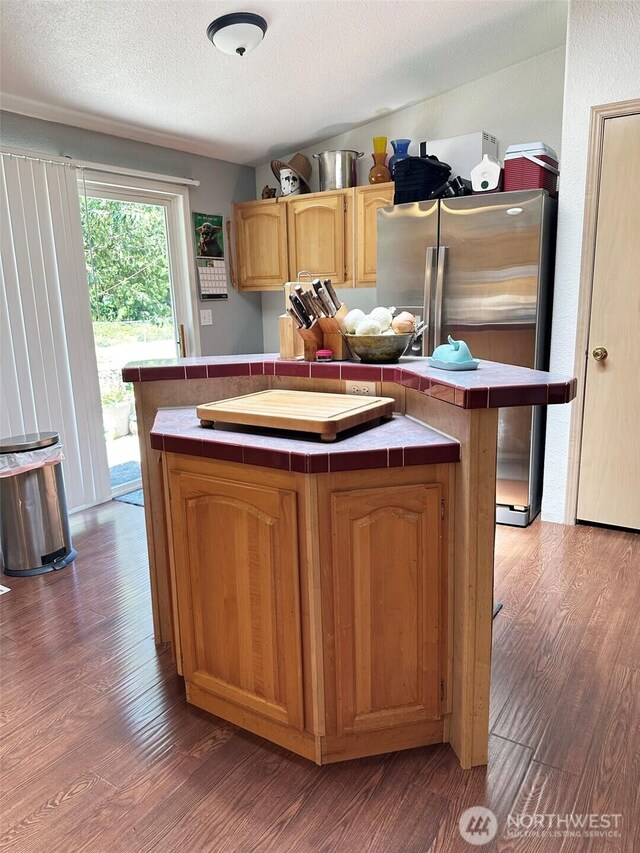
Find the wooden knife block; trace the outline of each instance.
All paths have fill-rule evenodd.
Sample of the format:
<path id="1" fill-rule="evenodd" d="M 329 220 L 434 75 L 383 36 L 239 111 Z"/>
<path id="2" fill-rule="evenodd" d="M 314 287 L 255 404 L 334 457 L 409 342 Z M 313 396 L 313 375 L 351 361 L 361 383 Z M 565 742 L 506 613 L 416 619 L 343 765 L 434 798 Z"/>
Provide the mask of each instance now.
<path id="1" fill-rule="evenodd" d="M 343 336 L 338 318 L 338 313 L 332 318 L 319 318 L 317 323 L 322 331 L 323 337 L 323 347 L 332 350 L 334 360 L 345 360 L 351 358 L 351 353 Z M 346 306 L 342 305 L 340 311 Z M 345 309 L 345 315 L 348 313 Z"/>
<path id="2" fill-rule="evenodd" d="M 278 317 L 279 330 L 280 358 L 287 360 L 295 360 L 303 357 L 304 353 L 304 343 L 302 338 L 298 333 L 297 325 L 293 319 L 289 314 L 283 314 Z"/>
<path id="3" fill-rule="evenodd" d="M 298 329 L 294 319 L 288 314 L 279 315 L 280 358 L 292 360 L 302 358 L 307 361 L 316 361 L 316 351 L 323 348 L 332 350 L 334 360 L 347 360 L 352 358 L 352 354 L 342 332 L 342 322 L 350 309 L 343 303 L 333 318 L 324 317 L 318 318 L 309 329 Z M 285 284 L 285 296 L 287 300 L 291 289 L 290 284 Z"/>
<path id="4" fill-rule="evenodd" d="M 323 334 L 319 324 L 321 321 L 315 321 L 309 329 L 301 328 L 297 330 L 299 335 L 303 342 L 303 356 L 305 361 L 316 361 L 316 356 L 317 350 L 325 347 Z"/>

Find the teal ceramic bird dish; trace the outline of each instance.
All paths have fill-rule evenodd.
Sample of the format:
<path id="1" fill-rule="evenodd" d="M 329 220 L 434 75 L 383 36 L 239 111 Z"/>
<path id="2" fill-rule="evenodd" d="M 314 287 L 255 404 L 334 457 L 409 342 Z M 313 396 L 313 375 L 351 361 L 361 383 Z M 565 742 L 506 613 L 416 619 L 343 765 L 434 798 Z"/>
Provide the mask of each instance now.
<path id="1" fill-rule="evenodd" d="M 464 370 L 476 370 L 480 360 L 473 358 L 466 342 L 462 340 L 455 340 L 448 336 L 448 344 L 444 344 L 437 346 L 429 360 L 430 366 L 438 369 L 459 371 Z"/>

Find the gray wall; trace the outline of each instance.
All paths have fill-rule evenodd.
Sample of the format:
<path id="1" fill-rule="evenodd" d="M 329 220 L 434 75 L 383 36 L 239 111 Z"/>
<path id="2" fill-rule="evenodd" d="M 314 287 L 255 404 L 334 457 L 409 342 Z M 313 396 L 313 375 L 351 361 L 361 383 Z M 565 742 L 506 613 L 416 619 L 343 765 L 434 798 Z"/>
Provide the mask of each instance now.
<path id="1" fill-rule="evenodd" d="M 7 146 L 58 156 L 65 155 L 82 160 L 199 180 L 201 186 L 189 188 L 191 209 L 198 212 L 222 215 L 227 221 L 232 215 L 232 202 L 255 198 L 255 172 L 253 168 L 157 146 L 6 112 L 1 112 L 1 142 Z M 200 307 L 212 308 L 213 326 L 200 327 L 202 355 L 263 352 L 261 294 L 239 294 L 229 285 L 229 300 L 200 302 Z"/>
<path id="2" fill-rule="evenodd" d="M 542 140 L 560 152 L 562 121 L 565 52 L 562 46 L 409 107 L 302 150 L 311 160 L 313 167 L 311 189 L 318 189 L 317 162 L 311 158 L 313 152 L 337 149 L 356 149 L 367 153 L 358 163 L 358 184 L 367 184 L 371 162 L 372 138 L 377 135 L 412 139 L 411 154 L 418 154 L 419 140 L 444 138 L 484 130 L 497 136 L 500 157 L 509 143 Z M 277 317 L 283 310 L 282 294 L 266 293 L 262 297 L 264 343 L 267 352 L 278 348 Z M 375 288 L 344 290 L 339 295 L 350 306 L 370 310 L 377 304 Z M 275 187 L 276 182 L 268 162 L 256 168 L 256 189 L 258 197 L 265 183 Z M 293 152 L 281 156 L 288 161 Z"/>

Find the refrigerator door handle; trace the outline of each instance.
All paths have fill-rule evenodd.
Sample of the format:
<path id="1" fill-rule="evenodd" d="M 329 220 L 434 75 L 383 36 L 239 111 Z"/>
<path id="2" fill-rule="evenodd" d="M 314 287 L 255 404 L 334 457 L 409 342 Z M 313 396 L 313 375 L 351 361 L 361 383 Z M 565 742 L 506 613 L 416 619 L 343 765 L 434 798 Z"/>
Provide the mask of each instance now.
<path id="1" fill-rule="evenodd" d="M 430 320 L 432 283 L 435 251 L 435 247 L 431 246 L 426 249 L 425 269 L 423 297 L 424 328 L 423 339 L 423 355 L 428 354 L 432 351 L 432 332 Z"/>
<path id="2" fill-rule="evenodd" d="M 433 344 L 434 348 L 441 344 L 442 325 L 442 317 L 443 297 L 446 256 L 448 251 L 448 247 L 440 246 L 438 253 L 434 313 L 434 325 Z"/>

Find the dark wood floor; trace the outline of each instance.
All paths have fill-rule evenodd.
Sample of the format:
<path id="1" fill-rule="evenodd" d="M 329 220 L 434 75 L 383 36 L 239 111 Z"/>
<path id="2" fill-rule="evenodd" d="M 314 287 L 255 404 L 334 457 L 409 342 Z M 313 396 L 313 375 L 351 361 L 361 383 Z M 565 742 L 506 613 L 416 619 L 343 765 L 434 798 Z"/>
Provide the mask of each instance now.
<path id="1" fill-rule="evenodd" d="M 489 766 L 463 773 L 446 745 L 320 768 L 187 705 L 167 648 L 156 650 L 152 637 L 142 508 L 113 502 L 74 518 L 74 537 L 79 556 L 74 566 L 40 578 L 3 579 L 12 591 L 1 597 L 2 681 L 2 807 L 1 849 L 30 853 L 59 851 L 195 853 L 199 851 L 342 851 L 420 852 L 472 850 L 457 832 L 460 814 L 471 805 L 486 805 L 497 814 L 501 831 L 483 850 L 545 851 L 640 850 L 640 537 L 625 532 L 537 523 L 527 530 L 499 527 L 495 591 L 505 607 L 495 621 L 491 753 Z M 508 814 L 621 813 L 620 838 L 507 838 L 504 827 Z"/>

